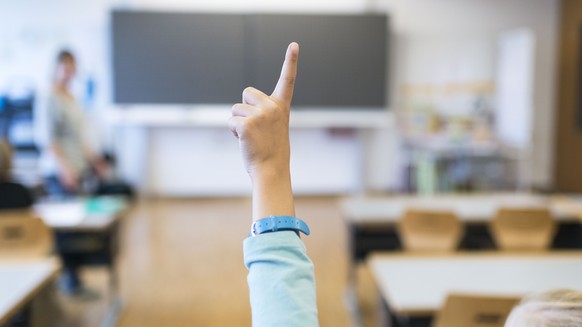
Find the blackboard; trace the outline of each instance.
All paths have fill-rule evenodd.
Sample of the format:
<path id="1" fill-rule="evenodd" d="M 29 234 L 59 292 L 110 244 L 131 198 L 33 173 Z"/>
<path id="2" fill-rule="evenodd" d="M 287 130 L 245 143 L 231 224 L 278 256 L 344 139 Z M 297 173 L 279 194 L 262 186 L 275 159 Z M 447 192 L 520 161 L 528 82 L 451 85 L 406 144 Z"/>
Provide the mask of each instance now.
<path id="1" fill-rule="evenodd" d="M 132 11 L 114 11 L 112 15 L 112 41 L 114 102 L 118 104 L 229 104 L 240 101 L 240 95 L 245 86 L 253 86 L 270 93 L 277 79 L 286 47 L 290 41 L 298 41 L 301 48 L 298 77 L 294 102 L 294 108 L 369 109 L 385 109 L 387 105 L 388 19 L 387 15 L 308 15 L 187 13 Z"/>

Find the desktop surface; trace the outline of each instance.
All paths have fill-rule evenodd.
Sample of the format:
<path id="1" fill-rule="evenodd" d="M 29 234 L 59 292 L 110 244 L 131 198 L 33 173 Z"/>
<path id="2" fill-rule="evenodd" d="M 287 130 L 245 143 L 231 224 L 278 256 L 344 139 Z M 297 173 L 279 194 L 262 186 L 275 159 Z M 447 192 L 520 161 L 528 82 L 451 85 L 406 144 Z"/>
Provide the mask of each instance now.
<path id="1" fill-rule="evenodd" d="M 59 265 L 57 261 L 53 259 L 29 259 L 4 261 L 0 259 L 0 326 L 4 323 L 24 305 L 34 297 L 47 283 L 56 278 L 59 270 Z"/>
<path id="2" fill-rule="evenodd" d="M 448 293 L 462 293 L 507 296 L 521 296 L 531 293 L 564 288 L 582 290 L 582 251 L 520 253 L 492 252 L 439 254 L 373 254 L 368 261 L 378 288 L 391 310 L 397 313 L 414 315 L 431 314 L 437 311 L 444 303 Z"/>

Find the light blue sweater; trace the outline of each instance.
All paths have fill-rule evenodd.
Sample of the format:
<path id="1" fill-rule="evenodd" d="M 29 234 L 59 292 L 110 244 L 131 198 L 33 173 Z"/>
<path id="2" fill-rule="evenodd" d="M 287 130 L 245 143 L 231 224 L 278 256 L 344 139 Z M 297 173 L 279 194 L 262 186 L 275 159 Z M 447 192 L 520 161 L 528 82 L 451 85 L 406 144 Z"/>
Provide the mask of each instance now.
<path id="1" fill-rule="evenodd" d="M 318 318 L 313 265 L 306 253 L 305 246 L 299 237 L 292 231 L 284 231 L 264 234 L 247 238 L 244 242 L 244 262 L 249 271 L 247 279 L 249 285 L 253 327 L 260 327 L 275 326 L 279 327 L 292 326 L 307 327 L 318 326 Z"/>

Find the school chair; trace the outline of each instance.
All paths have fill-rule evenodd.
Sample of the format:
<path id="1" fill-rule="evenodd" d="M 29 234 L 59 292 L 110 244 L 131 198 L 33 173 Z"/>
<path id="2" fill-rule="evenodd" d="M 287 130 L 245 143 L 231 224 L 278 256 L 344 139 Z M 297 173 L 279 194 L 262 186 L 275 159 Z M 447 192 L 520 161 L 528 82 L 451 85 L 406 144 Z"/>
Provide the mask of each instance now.
<path id="1" fill-rule="evenodd" d="M 0 258 L 32 258 L 45 257 L 49 255 L 53 248 L 53 236 L 51 231 L 40 218 L 34 216 L 27 210 L 12 210 L 0 212 Z"/>
<path id="2" fill-rule="evenodd" d="M 404 250 L 411 251 L 431 251 L 435 252 L 452 251 L 456 249 L 460 241 L 462 234 L 462 225 L 454 213 L 446 211 L 414 210 L 408 210 L 398 224 L 399 236 Z"/>
<path id="3" fill-rule="evenodd" d="M 547 208 L 501 208 L 490 224 L 490 230 L 493 238 L 496 244 L 500 249 L 507 250 L 544 250 L 550 247 L 556 232 L 556 225 L 554 220 Z"/>
<path id="4" fill-rule="evenodd" d="M 503 327 L 507 318 L 513 307 L 519 303 L 520 299 L 516 297 L 485 296 L 481 295 L 455 294 L 449 294 L 444 305 L 436 316 L 432 327 Z"/>

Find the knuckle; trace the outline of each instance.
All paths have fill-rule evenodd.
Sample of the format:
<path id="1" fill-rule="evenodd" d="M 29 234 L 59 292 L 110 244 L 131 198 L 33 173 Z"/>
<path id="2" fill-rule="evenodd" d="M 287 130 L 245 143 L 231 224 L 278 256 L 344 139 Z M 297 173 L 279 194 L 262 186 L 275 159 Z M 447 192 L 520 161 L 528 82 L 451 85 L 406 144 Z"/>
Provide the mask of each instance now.
<path id="1" fill-rule="evenodd" d="M 294 76 L 288 76 L 284 77 L 284 82 L 288 85 L 294 85 L 296 80 L 296 77 Z"/>
<path id="2" fill-rule="evenodd" d="M 253 91 L 254 93 L 254 88 L 249 86 L 250 87 L 246 87 L 243 91 L 243 95 L 248 95 L 252 93 Z"/>

